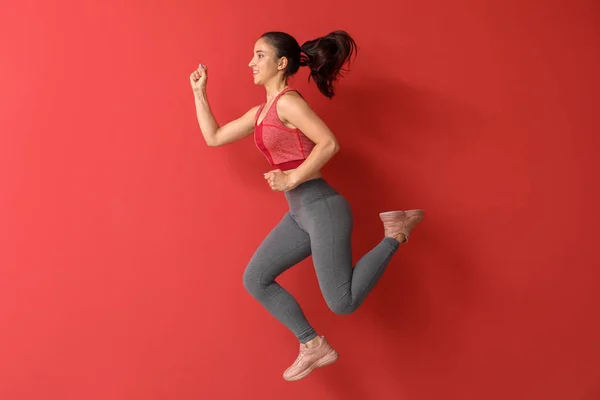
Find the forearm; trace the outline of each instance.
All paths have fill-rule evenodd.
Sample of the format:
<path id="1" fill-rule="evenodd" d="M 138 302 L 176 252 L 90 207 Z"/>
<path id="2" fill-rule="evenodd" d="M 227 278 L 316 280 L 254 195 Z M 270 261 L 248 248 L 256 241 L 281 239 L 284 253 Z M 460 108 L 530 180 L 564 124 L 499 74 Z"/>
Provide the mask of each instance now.
<path id="1" fill-rule="evenodd" d="M 210 108 L 206 92 L 206 90 L 194 91 L 196 113 L 199 126 L 202 133 L 207 144 L 212 146 L 216 141 L 216 136 L 219 126 Z"/>
<path id="2" fill-rule="evenodd" d="M 291 190 L 304 182 L 316 172 L 320 170 L 326 163 L 330 161 L 339 150 L 339 148 L 337 144 L 333 142 L 328 142 L 324 143 L 320 143 L 316 144 L 309 155 L 304 162 L 288 175 Z"/>

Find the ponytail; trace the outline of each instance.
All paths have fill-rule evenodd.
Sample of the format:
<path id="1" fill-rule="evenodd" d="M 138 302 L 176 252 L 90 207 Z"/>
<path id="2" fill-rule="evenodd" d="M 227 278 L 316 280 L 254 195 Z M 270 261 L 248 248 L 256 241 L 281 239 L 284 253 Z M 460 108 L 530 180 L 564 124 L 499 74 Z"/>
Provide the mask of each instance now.
<path id="1" fill-rule="evenodd" d="M 311 70 L 308 80 L 313 79 L 321 93 L 330 99 L 334 96 L 334 84 L 337 80 L 338 76 L 343 76 L 343 72 L 347 71 L 343 66 L 350 61 L 352 55 L 356 56 L 357 46 L 354 40 L 344 31 L 339 30 L 330 33 L 323 37 L 305 42 L 301 47 L 301 53 L 300 66 L 308 66 Z"/>
<path id="2" fill-rule="evenodd" d="M 313 79 L 322 94 L 331 99 L 334 94 L 333 84 L 342 73 L 344 65 L 349 62 L 352 55 L 356 56 L 357 47 L 355 42 L 346 31 L 338 30 L 330 33 L 326 36 L 305 42 L 302 46 L 288 33 L 276 31 L 265 32 L 262 36 L 274 49 L 277 58 L 286 57 L 289 63 L 285 71 L 286 78 L 295 74 L 301 66 L 308 66 L 311 70 L 308 80 Z"/>

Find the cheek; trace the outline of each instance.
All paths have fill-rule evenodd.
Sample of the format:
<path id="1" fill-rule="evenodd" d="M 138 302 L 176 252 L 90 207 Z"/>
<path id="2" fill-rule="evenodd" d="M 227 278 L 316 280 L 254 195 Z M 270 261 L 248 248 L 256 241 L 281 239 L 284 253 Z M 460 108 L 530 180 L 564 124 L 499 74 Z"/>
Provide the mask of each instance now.
<path id="1" fill-rule="evenodd" d="M 276 71 L 276 65 L 275 65 L 270 61 L 266 60 L 262 60 L 260 64 L 261 70 L 269 73 L 272 73 Z"/>

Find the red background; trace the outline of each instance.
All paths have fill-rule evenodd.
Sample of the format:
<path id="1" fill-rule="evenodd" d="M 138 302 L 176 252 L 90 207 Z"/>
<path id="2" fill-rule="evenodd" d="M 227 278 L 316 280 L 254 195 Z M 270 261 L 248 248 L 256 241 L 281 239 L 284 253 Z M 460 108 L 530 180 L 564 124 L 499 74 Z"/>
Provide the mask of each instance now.
<path id="1" fill-rule="evenodd" d="M 51 2 L 14 0 L 2 3 L 0 17 L 0 189 L 0 396 L 1 400 L 42 399 L 391 399 L 501 399 L 590 400 L 600 398 L 598 208 L 598 92 L 600 9 L 595 1 L 546 1 L 543 6 L 523 1 L 368 1 L 352 6 L 337 0 L 234 2 L 151 1 Z M 425 208 L 427 220 L 395 258 L 365 305 L 350 317 L 331 314 L 321 297 L 310 259 L 284 275 L 280 281 L 297 297 L 313 325 L 332 342 L 341 355 L 338 362 L 295 384 L 282 381 L 281 374 L 297 355 L 297 341 L 244 291 L 241 274 L 254 249 L 287 209 L 283 195 L 271 192 L 261 174 L 270 168 L 250 139 L 217 149 L 205 146 L 198 128 L 188 76 L 200 61 L 210 66 L 209 99 L 218 120 L 224 124 L 265 99 L 264 89 L 254 86 L 248 65 L 255 39 L 265 30 L 286 30 L 302 42 L 336 29 L 347 29 L 360 45 L 358 57 L 331 102 L 320 95 L 303 70 L 293 82 L 338 136 L 342 151 L 324 170 L 327 179 L 348 197 L 355 213 L 355 257 L 359 257 L 379 241 L 383 232 L 376 213 L 392 208 Z"/>

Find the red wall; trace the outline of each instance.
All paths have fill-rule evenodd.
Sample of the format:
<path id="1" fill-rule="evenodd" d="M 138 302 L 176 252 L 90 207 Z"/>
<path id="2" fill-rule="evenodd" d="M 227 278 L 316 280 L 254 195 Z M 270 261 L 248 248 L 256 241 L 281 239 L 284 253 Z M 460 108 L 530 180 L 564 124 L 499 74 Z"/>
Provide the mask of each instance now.
<path id="1" fill-rule="evenodd" d="M 598 208 L 598 137 L 599 5 L 592 1 L 549 1 L 542 7 L 522 1 L 406 1 L 364 2 L 354 7 L 338 1 L 189 2 L 50 2 L 17 0 L 2 3 L 0 17 L 0 305 L 0 396 L 2 400 L 240 399 L 585 400 L 600 399 Z M 295 384 L 282 381 L 281 374 L 298 353 L 296 340 L 243 290 L 242 271 L 257 245 L 287 209 L 283 194 L 271 192 L 261 174 L 270 168 L 250 138 L 223 148 L 207 148 L 198 130 L 188 76 L 200 61 L 210 67 L 209 90 L 211 105 L 222 124 L 264 100 L 264 89 L 254 86 L 248 65 L 255 39 L 265 30 L 287 30 L 302 42 L 338 28 L 349 30 L 360 46 L 358 58 L 331 102 L 306 83 L 306 70 L 293 82 L 339 137 L 342 150 L 325 170 L 326 178 L 349 198 L 355 213 L 355 254 L 358 258 L 379 241 L 383 232 L 376 213 L 392 208 L 425 208 L 428 216 L 409 244 L 399 251 L 379 285 L 359 311 L 349 317 L 332 314 L 321 297 L 309 259 L 280 280 L 298 298 L 313 325 L 334 344 L 341 355 L 339 362 Z"/>

